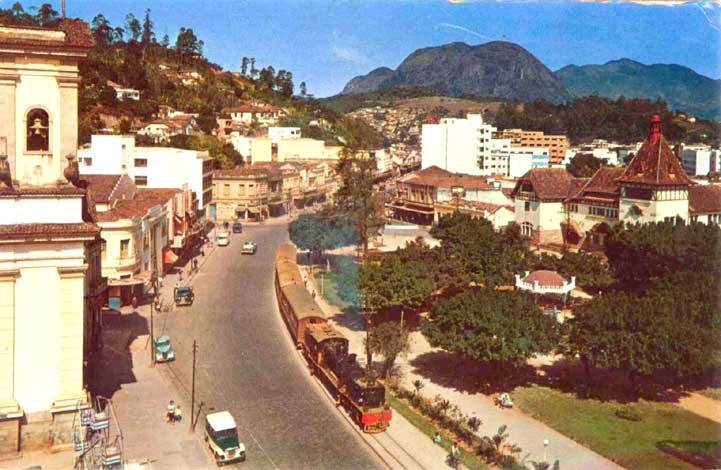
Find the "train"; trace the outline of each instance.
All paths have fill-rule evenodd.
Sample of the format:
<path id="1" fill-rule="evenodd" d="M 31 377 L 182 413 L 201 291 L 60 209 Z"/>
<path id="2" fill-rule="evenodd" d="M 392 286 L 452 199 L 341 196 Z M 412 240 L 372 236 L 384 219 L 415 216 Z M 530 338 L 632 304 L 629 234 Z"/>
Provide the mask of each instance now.
<path id="1" fill-rule="evenodd" d="M 337 406 L 343 406 L 357 425 L 366 433 L 378 433 L 386 430 L 392 418 L 392 412 L 386 402 L 385 387 L 367 376 L 364 369 L 358 364 L 356 355 L 349 352 L 349 341 L 328 322 L 326 316 L 313 297 L 306 288 L 304 280 L 297 265 L 297 248 L 292 244 L 287 243 L 279 246 L 275 260 L 275 289 L 281 315 L 297 348 L 301 350 L 308 363 L 310 370 L 323 384 L 334 398 Z"/>

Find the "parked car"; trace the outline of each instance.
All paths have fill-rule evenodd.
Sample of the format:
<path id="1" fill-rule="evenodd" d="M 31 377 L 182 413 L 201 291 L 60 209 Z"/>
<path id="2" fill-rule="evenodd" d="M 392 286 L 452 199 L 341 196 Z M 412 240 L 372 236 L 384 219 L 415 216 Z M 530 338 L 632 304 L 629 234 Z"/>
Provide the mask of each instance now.
<path id="1" fill-rule="evenodd" d="M 194 293 L 192 287 L 188 286 L 183 287 L 176 287 L 174 290 L 174 301 L 177 306 L 186 305 L 191 305 L 194 301 Z"/>
<path id="2" fill-rule="evenodd" d="M 230 243 L 230 236 L 228 232 L 221 232 L 217 234 L 217 245 L 220 246 L 228 246 Z"/>
<path id="3" fill-rule="evenodd" d="M 233 224 L 232 228 L 232 232 L 235 233 L 242 233 L 242 224 L 238 222 L 237 222 Z"/>
<path id="4" fill-rule="evenodd" d="M 155 337 L 153 342 L 154 346 L 155 362 L 158 363 L 172 361 L 174 360 L 174 352 L 172 349 L 170 338 L 166 336 Z"/>
<path id="5" fill-rule="evenodd" d="M 257 246 L 254 242 L 250 241 L 247 241 L 243 243 L 241 251 L 242 254 L 254 254 L 257 248 Z"/>
<path id="6" fill-rule="evenodd" d="M 234 462 L 244 461 L 246 458 L 246 449 L 243 443 L 239 442 L 236 424 L 231 414 L 227 411 L 218 412 L 209 414 L 206 417 L 205 435 L 204 438 L 215 458 L 217 465 L 221 465 Z"/>

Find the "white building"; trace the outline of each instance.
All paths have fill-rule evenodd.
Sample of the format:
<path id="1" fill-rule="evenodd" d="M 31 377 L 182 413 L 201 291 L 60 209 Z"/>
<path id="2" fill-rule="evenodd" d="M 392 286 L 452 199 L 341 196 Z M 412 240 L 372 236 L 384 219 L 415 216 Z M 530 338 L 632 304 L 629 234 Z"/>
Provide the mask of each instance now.
<path id="1" fill-rule="evenodd" d="M 90 147 L 78 150 L 81 174 L 113 175 L 128 174 L 139 188 L 181 188 L 185 185 L 196 194 L 198 212 L 205 213 L 212 197 L 212 161 L 207 152 L 164 147 L 136 147 L 134 136 L 110 135 L 92 135 Z"/>
<path id="2" fill-rule="evenodd" d="M 534 147 L 512 146 L 511 139 L 492 139 L 490 155 L 487 157 L 482 157 L 479 163 L 482 175 L 491 175 L 495 174 L 515 178 L 519 178 L 533 168 L 545 168 L 549 166 L 549 148 Z"/>
<path id="3" fill-rule="evenodd" d="M 274 141 L 281 139 L 286 139 L 301 138 L 301 129 L 297 127 L 268 127 L 268 137 Z"/>
<path id="4" fill-rule="evenodd" d="M 712 172 L 716 172 L 721 171 L 721 150 L 711 148 L 707 146 L 689 146 L 683 148 L 681 155 L 682 165 L 685 171 L 691 176 L 705 176 Z"/>
<path id="5" fill-rule="evenodd" d="M 62 19 L 56 29 L 0 26 L 0 203 L 0 455 L 12 455 L 20 451 L 72 445 L 73 420 L 78 418 L 78 410 L 89 406 L 85 380 L 91 355 L 99 345 L 102 302 L 106 284 L 100 273 L 100 233 L 90 210 L 92 203 L 79 182 L 77 164 L 71 158 L 77 146 L 78 63 L 83 60 L 92 46 L 90 26 L 80 20 Z"/>
<path id="6" fill-rule="evenodd" d="M 444 118 L 437 124 L 423 124 L 422 129 L 422 169 L 434 166 L 455 173 L 478 175 L 482 173 L 479 164 L 481 159 L 490 157 L 492 133 L 496 131 L 495 127 L 485 124 L 480 114 L 468 114 L 465 119 L 455 118 Z"/>
<path id="7" fill-rule="evenodd" d="M 120 101 L 127 99 L 131 99 L 136 101 L 140 100 L 140 92 L 136 89 L 125 87 L 112 81 L 108 81 L 107 85 L 114 89 L 116 95 L 116 99 Z"/>

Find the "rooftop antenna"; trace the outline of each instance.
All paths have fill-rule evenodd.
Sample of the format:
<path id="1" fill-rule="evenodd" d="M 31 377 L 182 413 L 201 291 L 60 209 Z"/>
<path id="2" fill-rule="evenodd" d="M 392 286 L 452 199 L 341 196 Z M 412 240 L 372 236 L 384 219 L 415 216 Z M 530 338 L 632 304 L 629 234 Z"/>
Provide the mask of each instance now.
<path id="1" fill-rule="evenodd" d="M 61 0 L 61 16 L 64 20 L 66 16 L 65 11 L 65 0 Z"/>

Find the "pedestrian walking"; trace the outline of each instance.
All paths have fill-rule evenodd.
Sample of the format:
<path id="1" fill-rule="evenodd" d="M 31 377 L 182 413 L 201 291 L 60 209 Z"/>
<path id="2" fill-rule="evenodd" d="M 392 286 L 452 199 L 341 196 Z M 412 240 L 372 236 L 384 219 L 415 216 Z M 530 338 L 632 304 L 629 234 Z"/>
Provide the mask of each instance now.
<path id="1" fill-rule="evenodd" d="M 313 289 L 312 294 L 312 298 L 315 299 L 316 297 L 316 293 Z"/>
<path id="2" fill-rule="evenodd" d="M 439 432 L 436 432 L 433 437 L 434 444 L 435 443 L 439 445 L 442 445 L 442 437 Z"/>
<path id="3" fill-rule="evenodd" d="M 174 421 L 177 422 L 181 422 L 182 420 L 182 411 L 180 405 L 177 405 L 174 412 Z"/>
<path id="4" fill-rule="evenodd" d="M 171 399 L 168 405 L 167 404 L 166 413 L 166 421 L 170 423 L 174 422 L 175 413 L 176 407 L 175 402 Z"/>

